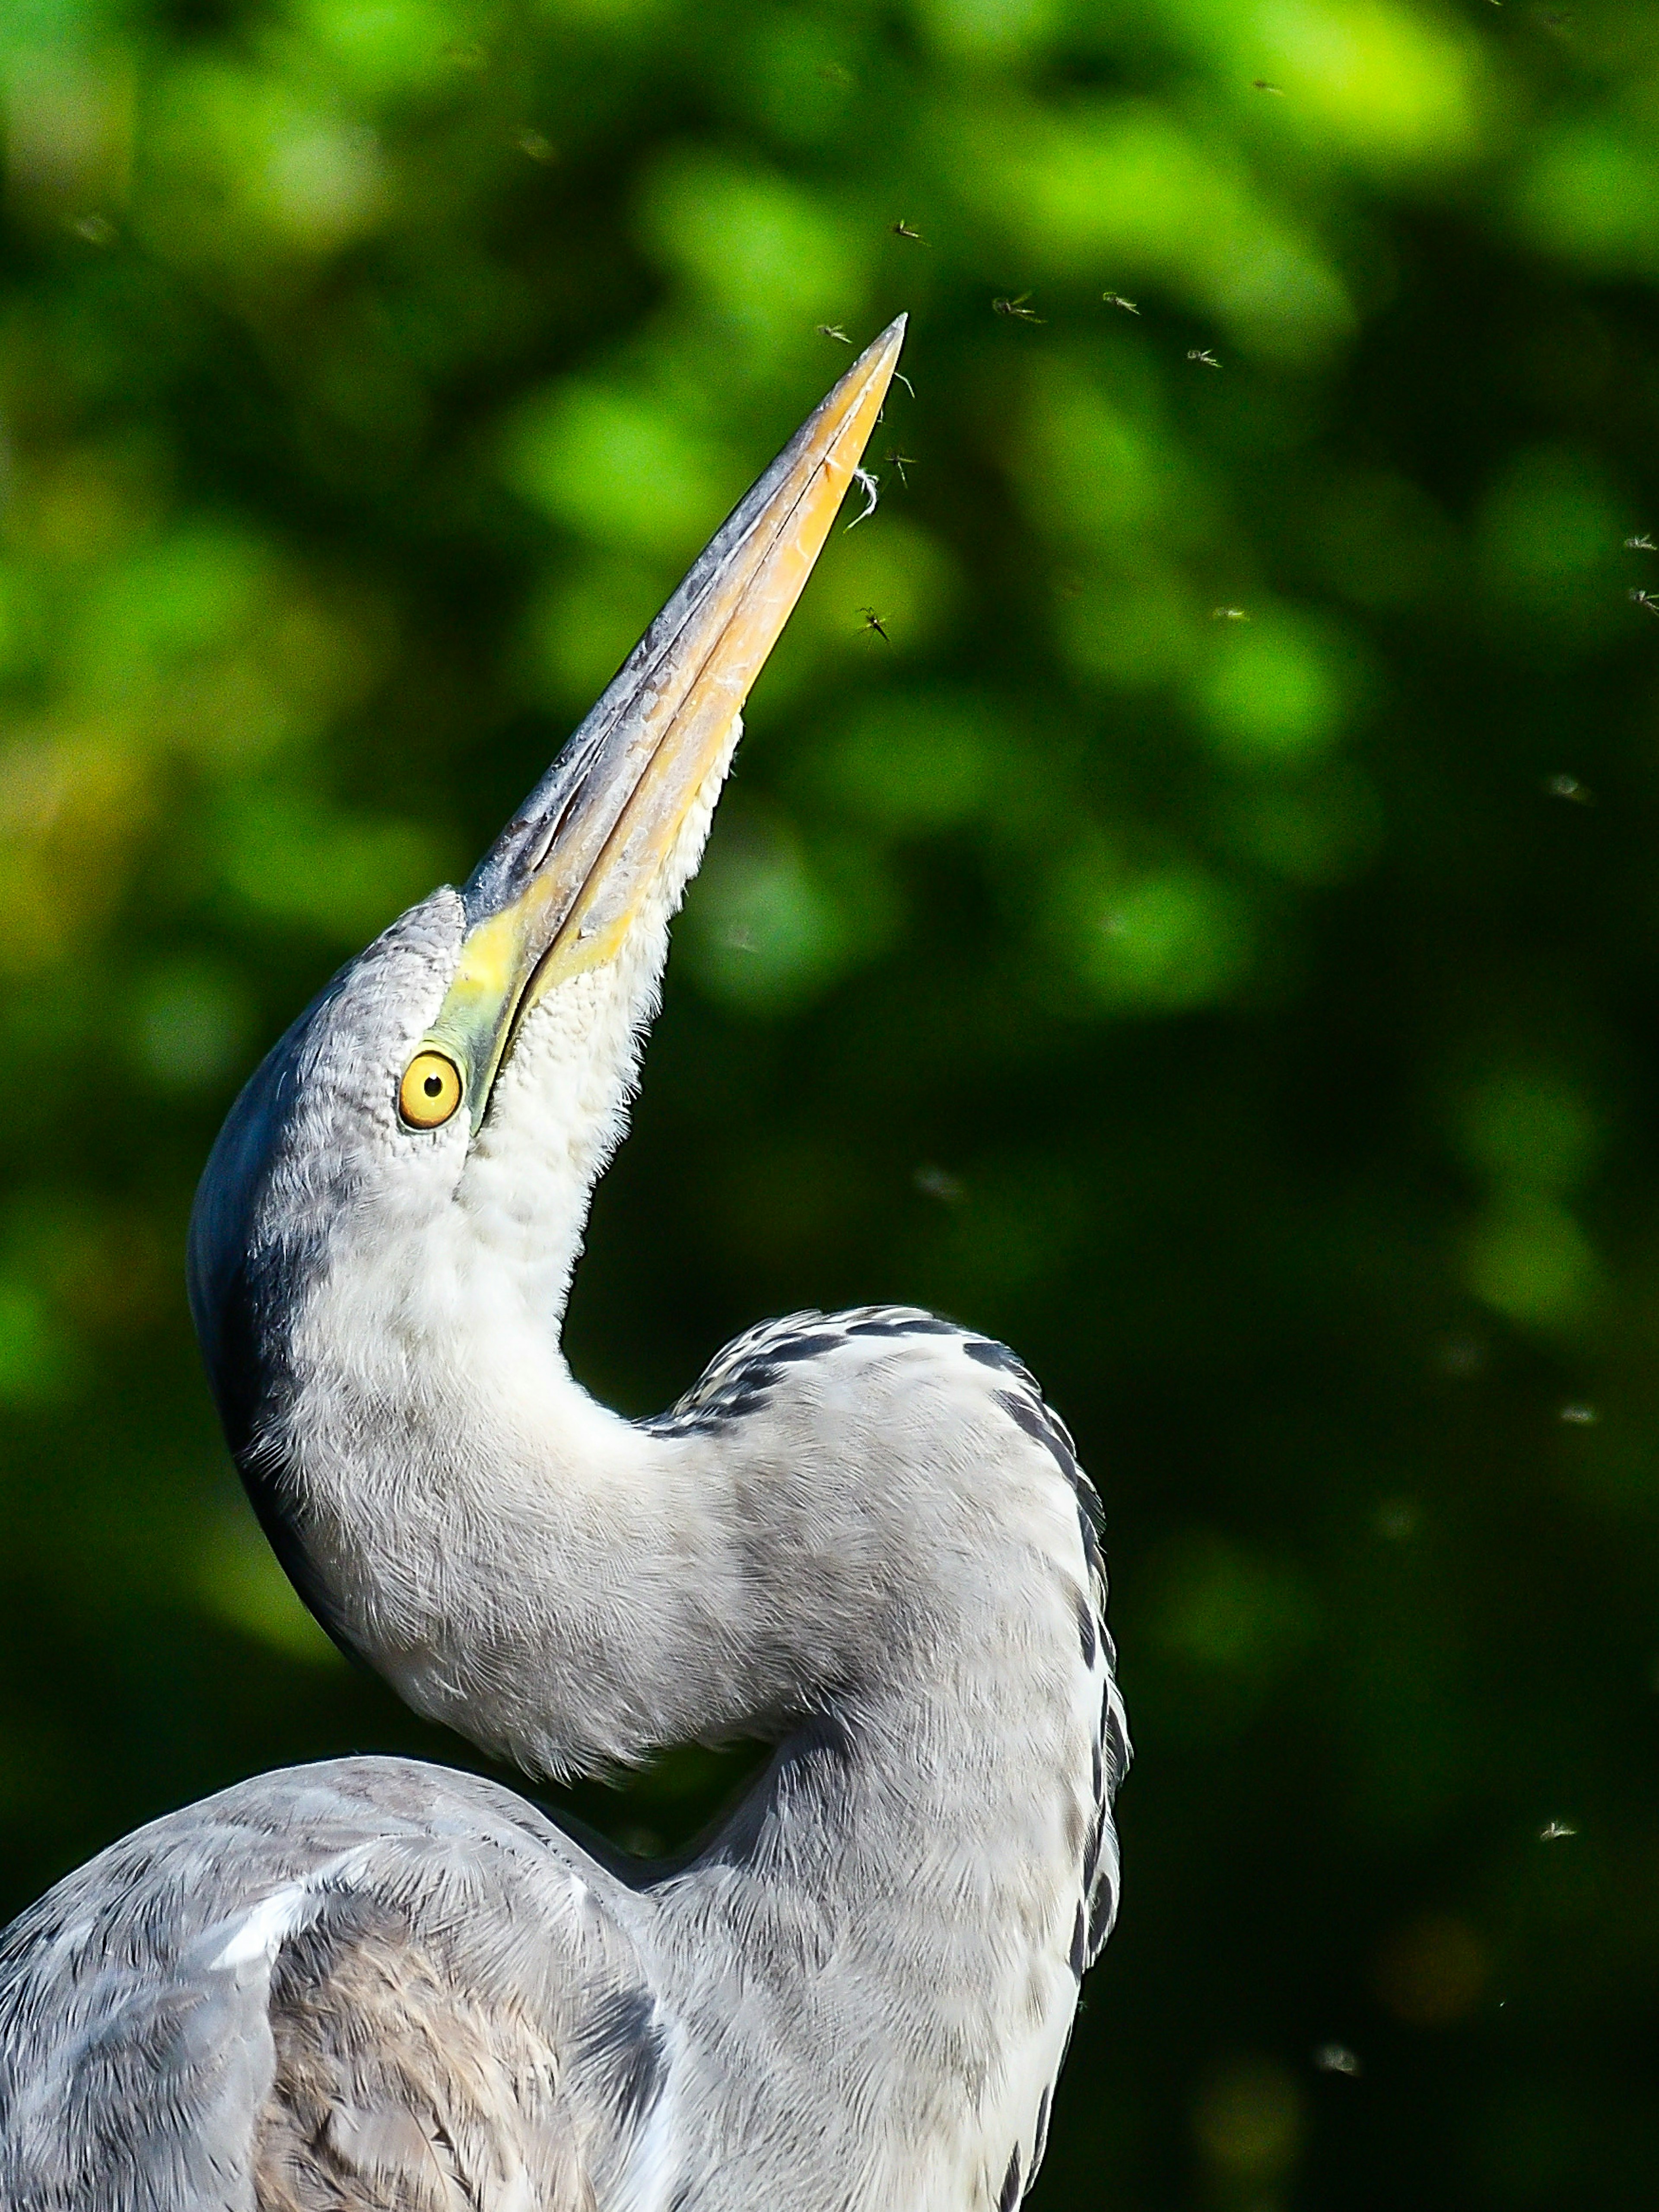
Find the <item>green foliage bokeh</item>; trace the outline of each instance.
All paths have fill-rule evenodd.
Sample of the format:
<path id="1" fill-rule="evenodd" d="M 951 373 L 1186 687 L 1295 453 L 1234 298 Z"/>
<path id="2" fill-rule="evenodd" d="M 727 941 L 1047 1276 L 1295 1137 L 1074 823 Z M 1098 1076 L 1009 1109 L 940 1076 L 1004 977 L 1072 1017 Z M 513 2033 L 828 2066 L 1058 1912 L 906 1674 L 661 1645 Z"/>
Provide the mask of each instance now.
<path id="1" fill-rule="evenodd" d="M 125 1827 L 263 1766 L 358 1747 L 466 1756 L 336 1661 L 264 1554 L 212 1425 L 182 1298 L 182 1232 L 194 1180 L 236 1085 L 331 969 L 433 881 L 465 873 L 722 514 L 860 343 L 908 307 L 907 376 L 872 447 L 880 507 L 833 543 L 754 700 L 739 769 L 681 926 L 634 1135 L 601 1191 L 569 1332 L 578 1371 L 630 1412 L 664 1404 L 738 1326 L 799 1305 L 915 1299 L 1008 1338 L 1038 1370 L 1106 1493 L 1123 1671 L 1140 1759 L 1122 1800 L 1126 1912 L 1082 2018 L 1037 2202 L 1056 2207 L 1638 2207 L 1659 2179 L 1659 17 L 1641 0 L 13 0 L 0 16 L 5 205 L 0 287 L 0 1011 L 8 1106 L 0 1242 L 0 1917 Z M 706 1758 L 575 1803 L 641 1849 L 684 1830 L 722 1786 Z"/>

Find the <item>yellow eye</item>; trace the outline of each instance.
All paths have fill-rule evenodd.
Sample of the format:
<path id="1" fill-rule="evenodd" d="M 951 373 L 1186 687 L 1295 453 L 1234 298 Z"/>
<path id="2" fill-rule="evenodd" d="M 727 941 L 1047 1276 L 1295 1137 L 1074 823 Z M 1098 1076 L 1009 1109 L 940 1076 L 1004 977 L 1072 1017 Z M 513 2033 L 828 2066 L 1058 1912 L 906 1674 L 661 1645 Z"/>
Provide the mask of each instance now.
<path id="1" fill-rule="evenodd" d="M 463 1085 L 459 1067 L 447 1056 L 434 1050 L 423 1050 L 412 1060 L 403 1076 L 398 1094 L 399 1112 L 405 1123 L 418 1129 L 433 1129 L 448 1121 L 462 1101 Z"/>

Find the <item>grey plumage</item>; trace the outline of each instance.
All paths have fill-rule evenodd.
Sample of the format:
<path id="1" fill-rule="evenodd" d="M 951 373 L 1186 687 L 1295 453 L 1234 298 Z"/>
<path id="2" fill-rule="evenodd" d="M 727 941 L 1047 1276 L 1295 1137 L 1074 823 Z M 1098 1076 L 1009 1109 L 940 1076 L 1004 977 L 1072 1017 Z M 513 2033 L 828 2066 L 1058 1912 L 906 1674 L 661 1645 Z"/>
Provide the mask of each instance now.
<path id="1" fill-rule="evenodd" d="M 738 678 L 707 703 L 738 632 L 752 675 L 754 605 L 787 555 L 783 611 L 805 573 L 794 541 L 832 513 L 896 356 L 896 326 L 855 368 L 736 514 L 594 719 L 607 743 L 562 764 L 462 893 L 436 892 L 344 970 L 252 1079 L 214 1151 L 192 1226 L 192 1300 L 227 1432 L 265 1527 L 318 1617 L 419 1709 L 535 1772 L 605 1771 L 673 1742 L 750 1734 L 776 1745 L 768 1770 L 713 1843 L 686 1863 L 651 1870 L 599 1861 L 510 1792 L 459 1773 L 368 1758 L 264 1777 L 153 1824 L 71 1875 L 0 1938 L 0 2203 L 25 2212 L 1010 2212 L 1036 2174 L 1079 1989 L 1115 1916 L 1119 1870 L 1110 1805 L 1129 1755 L 1105 1613 L 1097 1502 L 1063 1425 L 1006 1347 L 907 1307 L 793 1316 L 740 1338 L 666 1415 L 630 1425 L 594 1404 L 568 1374 L 557 1334 L 592 1185 L 618 1136 L 678 896 L 696 863 L 737 735 Z"/>
<path id="2" fill-rule="evenodd" d="M 662 2083 L 642 2100 L 629 2070 L 656 2009 L 631 1936 L 584 1885 L 585 1857 L 528 1805 L 488 1782 L 389 1759 L 355 1759 L 263 1778 L 138 1831 L 72 1875 L 13 1925 L 0 1948 L 4 2027 L 0 2050 L 3 2202 L 14 2208 L 379 2205 L 580 2206 L 638 2136 Z M 592 2024 L 631 1995 L 641 2006 L 632 2038 L 595 2036 Z"/>
<path id="3" fill-rule="evenodd" d="M 790 1367 L 872 1354 L 897 1392 L 957 1382 L 976 1407 L 974 1484 L 939 1505 L 977 1517 L 1002 1493 L 1016 1527 L 1047 1501 L 1071 1521 L 1072 1576 L 1042 1547 L 1049 1685 L 1006 1664 L 1030 1585 L 1015 1561 L 1008 1593 L 969 1583 L 913 1658 L 929 1687 L 845 1695 L 793 1727 L 732 1828 L 690 1867 L 633 1887 L 495 1784 L 389 1760 L 356 1759 L 248 1783 L 117 1844 L 23 1917 L 0 1947 L 0 2200 L 25 2212 L 94 2203 L 118 2207 L 528 2206 L 942 2204 L 994 2204 L 1016 2150 L 1026 2186 L 1041 2157 L 1040 2124 L 1082 1971 L 1106 1936 L 1116 1905 L 1116 1857 L 1109 1808 L 1125 1751 L 1093 1577 L 1085 1588 L 1097 1641 L 1090 1663 L 1071 1618 L 1087 1558 L 1088 1489 L 998 1405 L 1005 1370 L 969 1358 L 985 1341 L 890 1310 L 771 1325 L 760 1336 L 764 1371 L 778 1375 L 779 1336 L 832 1340 Z M 1001 2106 L 1006 2139 L 976 2172 L 931 2177 L 918 2147 L 978 2148 L 980 2116 Z M 921 1558 L 906 1564 L 911 1605 L 890 1592 L 898 1650 L 948 1601 Z M 1084 1759 L 1042 1761 L 1067 1706 L 1093 1711 Z M 753 1362 L 726 1359 L 704 1382 L 723 1393 Z M 1002 1448 L 986 1463 L 983 1430 L 994 1421 Z M 707 1408 L 702 1384 L 677 1411 Z"/>

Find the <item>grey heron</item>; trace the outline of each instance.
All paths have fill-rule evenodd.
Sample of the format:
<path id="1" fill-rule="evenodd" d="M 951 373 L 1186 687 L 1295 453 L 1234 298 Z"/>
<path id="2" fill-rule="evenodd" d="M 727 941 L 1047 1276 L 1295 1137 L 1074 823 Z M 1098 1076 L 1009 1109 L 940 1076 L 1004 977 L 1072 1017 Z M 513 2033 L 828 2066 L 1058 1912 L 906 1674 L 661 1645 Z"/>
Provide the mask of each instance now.
<path id="1" fill-rule="evenodd" d="M 1082 1977 L 1112 1924 L 1119 1886 L 1111 1800 L 1130 1755 L 1107 1633 L 1095 1493 L 1030 1375 L 1000 1343 L 908 1307 L 799 1314 L 748 1332 L 661 1418 L 630 1423 L 591 1400 L 562 1359 L 559 1328 L 594 1186 L 619 1139 L 678 900 L 699 860 L 750 685 L 805 583 L 878 415 L 903 337 L 902 318 L 865 352 L 726 520 L 553 768 L 461 890 L 437 890 L 344 969 L 273 1049 L 233 1107 L 203 1178 L 191 1228 L 191 1303 L 227 1436 L 265 1531 L 317 1617 L 416 1709 L 536 1776 L 605 1773 L 678 1743 L 754 1735 L 775 1747 L 745 1800 L 707 1845 L 660 1868 L 606 1863 L 504 1786 L 410 1760 L 360 1756 L 261 1777 L 152 1823 L 64 1879 L 0 1938 L 0 2203 L 19 2212 L 917 2212 L 1011 2211 L 1036 2171 Z"/>

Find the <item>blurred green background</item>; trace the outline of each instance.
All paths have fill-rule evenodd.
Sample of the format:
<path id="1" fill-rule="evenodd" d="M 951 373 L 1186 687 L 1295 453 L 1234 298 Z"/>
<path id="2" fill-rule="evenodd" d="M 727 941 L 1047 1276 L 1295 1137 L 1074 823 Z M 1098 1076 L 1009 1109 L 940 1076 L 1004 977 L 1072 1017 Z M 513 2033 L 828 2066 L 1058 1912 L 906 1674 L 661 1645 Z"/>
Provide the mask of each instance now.
<path id="1" fill-rule="evenodd" d="M 907 374 L 872 447 L 880 510 L 833 544 L 753 703 L 749 738 L 678 942 L 634 1136 L 602 1189 L 571 1323 L 578 1372 L 630 1412 L 663 1405 L 738 1326 L 795 1305 L 915 1299 L 1008 1338 L 1039 1370 L 1104 1490 L 1137 1767 L 1123 1797 L 1126 1911 L 1083 2014 L 1038 2203 L 1103 2208 L 1636 2207 L 1659 2191 L 1659 14 L 1642 0 L 9 0 L 0 22 L 6 203 L 0 297 L 0 911 L 6 1188 L 0 1227 L 0 1917 L 131 1824 L 264 1766 L 359 1747 L 466 1754 L 337 1661 L 288 1594 L 239 1497 L 199 1376 L 181 1288 L 185 1210 L 214 1129 L 249 1067 L 332 968 L 433 881 L 465 872 L 736 494 L 883 320 L 912 309 Z M 641 1849 L 684 1831 L 723 1778 L 682 1758 L 623 1794 L 574 1801 Z"/>

